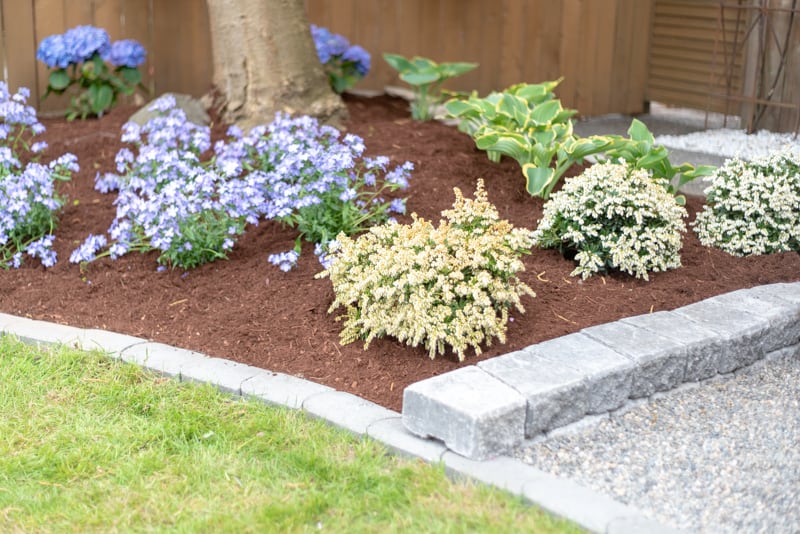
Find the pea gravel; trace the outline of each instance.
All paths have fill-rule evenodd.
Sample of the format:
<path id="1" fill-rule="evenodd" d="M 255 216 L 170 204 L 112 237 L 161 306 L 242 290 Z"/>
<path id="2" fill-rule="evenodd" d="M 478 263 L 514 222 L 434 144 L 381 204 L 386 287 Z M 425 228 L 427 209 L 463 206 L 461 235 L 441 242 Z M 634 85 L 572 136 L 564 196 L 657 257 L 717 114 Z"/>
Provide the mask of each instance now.
<path id="1" fill-rule="evenodd" d="M 697 384 L 689 384 L 667 393 L 659 394 L 600 420 L 594 425 L 585 425 L 524 445 L 515 451 L 514 456 L 544 471 L 569 478 L 638 508 L 659 521 L 681 529 L 705 533 L 800 533 L 800 349 L 794 348 L 769 361 L 762 361 L 747 369 Z"/>

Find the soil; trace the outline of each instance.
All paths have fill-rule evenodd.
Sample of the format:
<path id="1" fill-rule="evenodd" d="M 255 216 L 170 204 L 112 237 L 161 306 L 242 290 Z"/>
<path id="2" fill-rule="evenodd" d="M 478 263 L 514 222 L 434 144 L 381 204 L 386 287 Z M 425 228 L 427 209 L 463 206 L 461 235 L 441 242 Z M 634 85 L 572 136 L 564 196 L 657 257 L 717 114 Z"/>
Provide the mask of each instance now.
<path id="1" fill-rule="evenodd" d="M 685 234 L 681 269 L 651 275 L 649 283 L 618 273 L 583 280 L 569 275 L 575 265 L 555 251 L 535 249 L 525 260 L 526 270 L 519 277 L 535 290 L 537 298 L 523 297 L 526 314 L 513 313 L 506 345 L 495 343 L 477 357 L 470 352 L 462 364 L 451 354 L 431 361 L 422 347 L 411 348 L 389 338 L 375 341 L 366 352 L 359 342 L 343 346 L 339 344 L 340 323 L 327 310 L 334 297 L 329 279 L 313 279 L 321 267 L 307 244 L 297 269 L 285 274 L 267 262 L 268 254 L 292 249 L 296 232 L 271 221 L 247 229 L 227 261 L 218 261 L 187 272 L 175 269 L 156 273 L 156 253 L 128 255 L 114 262 L 106 258 L 90 263 L 85 271 L 67 261 L 72 250 L 90 233 L 105 233 L 114 216 L 113 195 L 103 195 L 93 189 L 96 172 L 114 172 L 114 157 L 120 147 L 119 128 L 136 109 L 122 106 L 98 120 L 67 122 L 46 118 L 44 139 L 49 143 L 43 162 L 69 151 L 78 156 L 82 170 L 61 188 L 69 199 L 61 215 L 55 246 L 60 262 L 47 270 L 29 258 L 21 269 L 0 272 L 0 312 L 87 328 L 101 328 L 161 342 L 312 380 L 362 397 L 397 411 L 401 409 L 403 389 L 410 383 L 587 327 L 635 315 L 677 308 L 718 294 L 762 284 L 800 280 L 800 254 L 789 253 L 740 259 L 701 245 L 691 230 Z M 346 96 L 350 117 L 345 128 L 364 138 L 369 155 L 388 155 L 395 164 L 408 160 L 416 164 L 408 194 L 408 210 L 435 222 L 454 200 L 453 186 L 472 196 L 477 178 L 484 178 L 489 197 L 503 216 L 518 226 L 534 227 L 542 212 L 542 201 L 526 194 L 524 180 L 515 161 L 492 164 L 467 135 L 440 123 L 411 121 L 406 101 L 384 96 L 371 98 Z M 702 206 L 702 199 L 688 199 L 689 221 Z M 226 126 L 216 123 L 212 131 L 221 135 Z"/>

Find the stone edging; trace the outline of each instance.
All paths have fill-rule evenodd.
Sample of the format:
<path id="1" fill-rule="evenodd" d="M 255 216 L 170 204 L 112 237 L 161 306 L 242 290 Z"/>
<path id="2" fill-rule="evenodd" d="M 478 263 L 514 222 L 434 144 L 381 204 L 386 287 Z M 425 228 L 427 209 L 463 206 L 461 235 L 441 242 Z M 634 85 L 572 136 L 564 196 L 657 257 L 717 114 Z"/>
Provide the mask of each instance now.
<path id="1" fill-rule="evenodd" d="M 800 282 L 774 284 L 735 291 L 670 311 L 637 316 L 593 327 L 412 384 L 404 390 L 403 424 L 415 434 L 443 441 L 448 448 L 466 457 L 479 460 L 500 455 L 527 439 L 535 438 L 590 416 L 607 413 L 624 407 L 627 403 L 692 382 L 696 382 L 743 368 L 780 351 L 791 350 L 800 353 Z"/>

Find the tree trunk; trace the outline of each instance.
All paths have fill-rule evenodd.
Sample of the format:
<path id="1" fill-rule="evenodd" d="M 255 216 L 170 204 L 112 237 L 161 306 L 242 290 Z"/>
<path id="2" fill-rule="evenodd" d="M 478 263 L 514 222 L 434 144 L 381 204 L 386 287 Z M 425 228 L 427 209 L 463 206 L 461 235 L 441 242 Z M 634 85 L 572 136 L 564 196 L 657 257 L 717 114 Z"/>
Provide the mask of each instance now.
<path id="1" fill-rule="evenodd" d="M 277 110 L 292 114 L 300 113 L 314 116 L 325 122 L 336 124 L 346 116 L 346 109 L 341 99 L 330 87 L 316 53 L 305 11 L 304 0 L 207 0 L 211 30 L 214 78 L 219 104 L 225 121 L 238 124 L 246 130 L 256 125 L 271 123 Z"/>

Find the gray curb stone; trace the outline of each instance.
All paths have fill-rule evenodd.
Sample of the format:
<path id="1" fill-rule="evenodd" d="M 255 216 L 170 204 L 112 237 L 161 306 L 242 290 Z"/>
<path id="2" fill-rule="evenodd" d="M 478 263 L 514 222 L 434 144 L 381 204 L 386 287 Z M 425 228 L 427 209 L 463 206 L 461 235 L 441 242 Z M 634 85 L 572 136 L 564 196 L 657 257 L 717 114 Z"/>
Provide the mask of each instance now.
<path id="1" fill-rule="evenodd" d="M 411 385 L 405 389 L 403 399 L 403 423 L 409 431 L 421 437 L 434 437 L 443 441 L 451 450 L 468 457 L 482 459 L 505 451 L 523 439 L 526 413 L 526 400 L 516 390 L 475 366 L 467 366 Z"/>
<path id="2" fill-rule="evenodd" d="M 367 427 L 367 436 L 381 442 L 397 455 L 409 458 L 419 458 L 429 463 L 438 463 L 444 453 L 448 451 L 447 447 L 441 442 L 437 440 L 420 438 L 407 430 L 403 424 L 401 415 L 397 414 L 396 416 L 374 422 Z"/>
<path id="3" fill-rule="evenodd" d="M 258 368 L 219 358 L 208 358 L 200 360 L 197 364 L 181 366 L 180 379 L 183 382 L 213 383 L 221 390 L 241 396 L 242 392 L 241 386 L 246 381 L 260 374 L 265 371 Z"/>
<path id="4" fill-rule="evenodd" d="M 332 391 L 317 394 L 308 398 L 303 402 L 302 409 L 312 416 L 323 419 L 336 426 L 349 431 L 359 436 L 366 435 L 371 424 L 383 420 L 398 417 L 398 413 L 383 407 L 352 394 L 339 391 Z"/>
<path id="5" fill-rule="evenodd" d="M 254 397 L 269 404 L 287 407 L 291 409 L 301 409 L 305 401 L 312 396 L 324 393 L 336 391 L 332 388 L 289 375 L 262 370 L 262 372 L 248 379 L 241 384 L 241 395 L 249 397 Z"/>
<path id="6" fill-rule="evenodd" d="M 508 403 L 508 393 L 498 396 L 504 383 L 525 398 L 524 438 L 536 438 L 540 433 L 552 434 L 557 428 L 580 421 L 584 417 L 620 409 L 628 402 L 750 366 L 772 353 L 800 344 L 800 281 L 735 291 L 669 311 L 628 318 L 543 342 L 478 364 L 476 368 L 491 376 L 492 380 L 468 367 L 415 383 L 406 389 L 403 408 L 404 424 L 415 433 L 441 440 L 450 449 L 471 459 L 483 459 L 502 454 L 508 447 L 508 439 L 521 439 L 519 429 L 507 426 L 520 424 L 518 418 L 509 418 L 502 409 L 494 413 L 483 403 L 469 405 L 468 398 L 491 399 L 488 405 Z M 488 428 L 493 428 L 494 442 Z"/>

